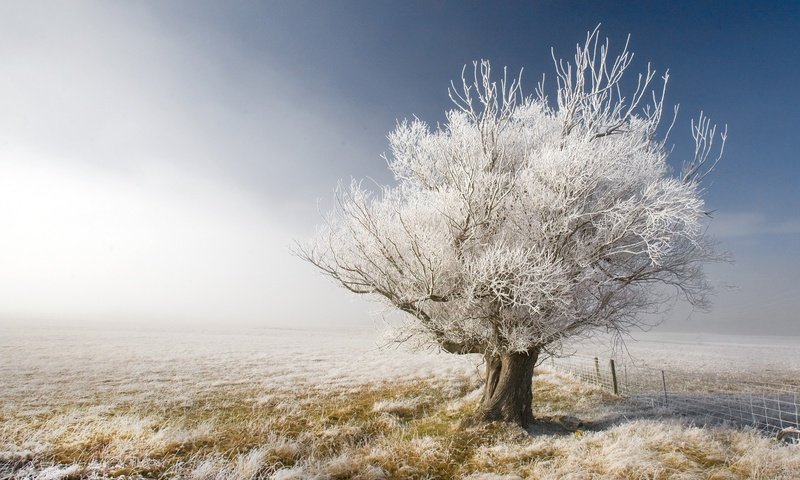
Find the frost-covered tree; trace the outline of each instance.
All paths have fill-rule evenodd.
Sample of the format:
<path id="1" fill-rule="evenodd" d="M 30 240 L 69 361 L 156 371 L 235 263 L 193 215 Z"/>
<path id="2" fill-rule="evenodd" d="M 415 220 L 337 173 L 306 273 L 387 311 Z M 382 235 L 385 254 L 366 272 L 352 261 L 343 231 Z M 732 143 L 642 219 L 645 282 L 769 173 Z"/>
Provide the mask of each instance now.
<path id="1" fill-rule="evenodd" d="M 573 62 L 555 61 L 557 89 L 554 99 L 548 98 L 541 82 L 532 97 L 522 95 L 519 78 L 492 80 L 489 62 L 475 62 L 473 71 L 462 71 L 461 85 L 451 85 L 450 96 L 456 108 L 446 113 L 446 123 L 433 129 L 421 120 L 402 121 L 389 136 L 390 152 L 386 157 L 397 183 L 372 193 L 356 180 L 336 190 L 335 205 L 314 241 L 298 248 L 298 254 L 351 292 L 372 295 L 406 314 L 407 322 L 400 330 L 408 338 L 424 339 L 453 354 L 483 354 L 486 368 L 484 394 L 475 418 L 525 424 L 532 420 L 532 373 L 538 357 L 557 348 L 566 339 L 600 330 L 624 332 L 643 323 L 650 313 L 662 311 L 676 293 L 695 306 L 705 307 L 709 290 L 702 268 L 705 262 L 720 259 L 705 236 L 707 217 L 700 182 L 715 166 L 720 156 L 710 155 L 717 133 L 705 116 L 692 124 L 696 153 L 675 174 L 666 163 L 670 150 L 665 144 L 671 125 L 661 126 L 667 74 L 657 92 L 652 89 L 655 72 L 648 67 L 635 82 L 623 82 L 633 57 L 626 46 L 618 56 L 610 57 L 608 40 L 600 43 L 597 29 L 578 48 Z"/>

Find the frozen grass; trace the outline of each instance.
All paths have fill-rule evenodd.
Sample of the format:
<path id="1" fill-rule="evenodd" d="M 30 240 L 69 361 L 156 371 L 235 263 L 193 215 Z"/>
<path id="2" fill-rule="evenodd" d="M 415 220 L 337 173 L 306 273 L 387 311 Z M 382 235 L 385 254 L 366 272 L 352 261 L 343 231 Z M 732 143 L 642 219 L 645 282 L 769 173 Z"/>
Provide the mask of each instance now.
<path id="1" fill-rule="evenodd" d="M 457 478 L 488 479 L 535 478 L 798 478 L 800 454 L 796 445 L 781 445 L 754 432 L 717 428 L 701 428 L 641 415 L 601 390 L 543 370 L 537 373 L 534 409 L 541 419 L 537 436 L 504 424 L 466 429 L 459 422 L 476 407 L 479 396 L 478 358 L 375 350 L 371 338 L 349 334 L 290 332 L 241 336 L 157 334 L 132 336 L 128 333 L 82 336 L 30 332 L 0 339 L 0 352 L 7 361 L 0 368 L 0 477 L 56 479 L 93 477 L 229 479 L 362 478 Z"/>

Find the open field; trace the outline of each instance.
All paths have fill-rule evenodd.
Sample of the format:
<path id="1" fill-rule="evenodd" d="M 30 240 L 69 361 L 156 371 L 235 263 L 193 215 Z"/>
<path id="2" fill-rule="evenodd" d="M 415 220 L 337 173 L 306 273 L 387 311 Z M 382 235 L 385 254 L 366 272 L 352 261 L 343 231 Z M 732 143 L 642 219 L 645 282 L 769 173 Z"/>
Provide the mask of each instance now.
<path id="1" fill-rule="evenodd" d="M 691 419 L 662 418 L 657 410 L 640 410 L 600 389 L 543 368 L 536 373 L 534 408 L 541 421 L 532 436 L 518 428 L 498 425 L 464 429 L 459 422 L 477 403 L 480 384 L 480 358 L 378 347 L 373 333 L 264 330 L 237 334 L 107 330 L 7 328 L 0 342 L 0 478 L 258 478 L 632 478 L 797 478 L 800 467 L 799 446 L 780 444 L 753 431 L 691 426 Z M 632 356 L 659 362 L 679 358 L 675 368 L 697 367 L 756 375 L 764 365 L 774 365 L 776 375 L 795 372 L 799 351 L 787 340 L 785 348 L 755 347 L 759 361 L 717 364 L 693 342 L 669 343 L 653 339 L 638 353 L 630 343 Z M 716 337 L 710 356 L 742 356 L 748 347 Z"/>

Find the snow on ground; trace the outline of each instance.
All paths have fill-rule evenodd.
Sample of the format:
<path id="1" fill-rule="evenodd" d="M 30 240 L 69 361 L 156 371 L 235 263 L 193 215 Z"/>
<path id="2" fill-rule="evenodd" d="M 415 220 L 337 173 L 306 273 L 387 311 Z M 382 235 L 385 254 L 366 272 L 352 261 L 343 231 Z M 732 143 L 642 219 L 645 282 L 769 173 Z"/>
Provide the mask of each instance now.
<path id="1" fill-rule="evenodd" d="M 359 331 L 319 331 L 268 329 L 235 333 L 110 329 L 31 328 L 6 330 L 0 340 L 0 406 L 11 401 L 46 407 L 65 399 L 72 402 L 91 399 L 98 395 L 114 396 L 117 401 L 131 395 L 158 395 L 165 390 L 187 394 L 210 387 L 233 385 L 282 390 L 328 389 L 334 387 L 353 386 L 388 380 L 400 381 L 436 377 L 459 377 L 476 374 L 480 356 L 454 356 L 433 351 L 416 352 L 383 343 L 375 330 Z"/>
<path id="2" fill-rule="evenodd" d="M 432 351 L 414 352 L 402 346 L 386 345 L 374 327 L 359 331 L 318 331 L 279 329 L 265 329 L 228 333 L 209 331 L 188 332 L 173 330 L 140 329 L 32 328 L 6 328 L 0 339 L 0 405 L 21 401 L 29 406 L 47 407 L 59 398 L 68 398 L 72 401 L 88 400 L 99 395 L 113 395 L 118 399 L 133 395 L 157 395 L 166 389 L 190 394 L 203 388 L 233 385 L 285 390 L 325 389 L 388 381 L 473 376 L 480 372 L 481 358 L 475 355 L 459 356 Z M 800 378 L 800 337 L 761 337 L 643 332 L 626 341 L 626 352 L 611 349 L 608 341 L 601 338 L 572 345 L 570 350 L 603 358 L 616 357 L 636 365 L 669 370 L 719 373 L 779 382 L 784 378 Z"/>

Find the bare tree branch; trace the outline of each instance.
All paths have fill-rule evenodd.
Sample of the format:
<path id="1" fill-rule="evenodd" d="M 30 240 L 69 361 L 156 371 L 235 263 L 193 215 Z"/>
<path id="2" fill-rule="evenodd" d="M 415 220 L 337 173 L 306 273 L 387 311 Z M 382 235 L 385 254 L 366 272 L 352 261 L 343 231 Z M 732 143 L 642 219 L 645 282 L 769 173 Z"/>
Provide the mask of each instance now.
<path id="1" fill-rule="evenodd" d="M 623 87 L 633 61 L 627 40 L 620 53 L 612 56 L 609 42 L 594 29 L 569 62 L 553 57 L 556 71 L 555 105 L 549 105 L 542 80 L 533 97 L 523 97 L 520 76 L 510 76 L 504 68 L 500 81 L 494 81 L 489 61 L 476 62 L 462 70 L 460 82 L 452 82 L 448 93 L 455 106 L 445 124 L 433 130 L 420 120 L 401 121 L 389 136 L 390 152 L 384 156 L 398 183 L 371 193 L 359 181 L 338 187 L 333 210 L 311 244 L 295 246 L 295 253 L 351 292 L 370 295 L 409 315 L 405 338 L 420 334 L 446 352 L 496 354 L 556 352 L 564 340 L 601 330 L 622 333 L 645 322 L 643 314 L 663 310 L 676 295 L 701 308 L 707 307 L 710 288 L 702 272 L 703 263 L 724 260 L 705 237 L 708 219 L 699 183 L 719 164 L 727 133 L 723 130 L 717 150 L 717 130 L 703 114 L 691 127 L 696 150 L 677 178 L 668 173 L 666 139 L 678 114 L 675 107 L 666 135 L 659 137 L 669 74 L 664 73 L 660 87 L 654 88 L 655 71 L 649 64 L 628 93 Z"/>

